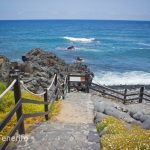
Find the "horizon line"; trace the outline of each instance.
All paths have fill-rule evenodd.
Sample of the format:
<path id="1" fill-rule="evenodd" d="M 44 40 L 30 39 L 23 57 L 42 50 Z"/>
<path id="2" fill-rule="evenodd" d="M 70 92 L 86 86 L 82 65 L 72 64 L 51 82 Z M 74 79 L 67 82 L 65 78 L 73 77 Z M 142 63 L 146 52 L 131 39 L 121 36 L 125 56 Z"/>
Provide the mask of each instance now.
<path id="1" fill-rule="evenodd" d="M 128 19 L 130 20 L 126 19 L 0 19 L 0 21 L 49 21 L 47 20 L 51 21 L 49 20 L 56 21 L 62 21 L 60 20 L 69 21 L 133 21 L 146 22 L 150 22 L 150 20 L 138 20 L 134 19 L 136 20 L 132 19 L 134 20 Z"/>

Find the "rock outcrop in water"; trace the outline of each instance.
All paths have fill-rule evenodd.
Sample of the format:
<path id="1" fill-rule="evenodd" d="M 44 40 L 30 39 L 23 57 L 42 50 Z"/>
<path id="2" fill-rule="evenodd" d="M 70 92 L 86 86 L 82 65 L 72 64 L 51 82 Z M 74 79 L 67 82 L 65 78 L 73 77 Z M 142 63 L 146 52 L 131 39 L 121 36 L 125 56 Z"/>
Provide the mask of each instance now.
<path id="1" fill-rule="evenodd" d="M 85 74 L 85 72 L 88 76 L 89 82 L 91 82 L 94 75 L 87 67 L 87 66 L 81 63 L 67 64 L 63 60 L 59 58 L 53 53 L 44 51 L 42 49 L 36 48 L 38 49 L 33 49 L 26 54 L 26 55 L 22 57 L 23 63 L 15 62 L 9 62 L 11 61 L 7 58 L 3 56 L 0 56 L 0 80 L 7 82 L 9 79 L 9 72 L 10 72 L 12 68 L 18 69 L 22 72 L 24 72 L 21 76 L 21 77 L 24 81 L 31 80 L 31 82 L 27 83 L 28 88 L 33 91 L 35 92 L 39 92 L 43 91 L 43 89 L 49 86 L 54 75 L 56 72 L 58 75 L 58 79 L 59 77 L 60 82 L 63 82 L 67 74 L 76 74 L 80 73 L 81 74 Z"/>

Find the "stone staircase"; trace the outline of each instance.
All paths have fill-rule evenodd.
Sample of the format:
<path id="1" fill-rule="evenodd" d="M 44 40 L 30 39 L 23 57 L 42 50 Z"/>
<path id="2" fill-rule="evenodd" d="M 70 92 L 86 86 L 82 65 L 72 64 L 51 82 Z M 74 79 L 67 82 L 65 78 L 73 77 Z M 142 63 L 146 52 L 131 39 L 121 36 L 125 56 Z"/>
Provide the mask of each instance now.
<path id="1" fill-rule="evenodd" d="M 61 111 L 59 115 L 54 119 L 47 122 L 40 123 L 35 129 L 33 129 L 31 133 L 27 135 L 28 139 L 27 141 L 22 141 L 17 143 L 13 148 L 13 149 L 22 150 L 100 150 L 99 137 L 97 133 L 96 128 L 93 122 L 94 114 L 94 108 L 93 103 L 91 100 L 91 95 L 86 93 L 75 92 L 73 93 L 68 93 L 66 97 L 63 101 Z"/>

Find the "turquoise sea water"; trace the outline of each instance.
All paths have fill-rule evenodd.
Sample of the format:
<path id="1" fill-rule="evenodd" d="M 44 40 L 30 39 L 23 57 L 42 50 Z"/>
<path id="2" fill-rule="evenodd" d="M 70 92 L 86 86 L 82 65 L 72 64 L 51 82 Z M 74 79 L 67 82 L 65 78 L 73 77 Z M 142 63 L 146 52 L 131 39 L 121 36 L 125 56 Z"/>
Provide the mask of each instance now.
<path id="1" fill-rule="evenodd" d="M 109 85 L 116 84 L 150 84 L 150 22 L 128 21 L 111 21 L 69 20 L 37 20 L 31 21 L 0 21 L 0 54 L 6 55 L 8 57 L 13 60 L 17 60 L 28 51 L 33 48 L 42 48 L 48 51 L 52 51 L 69 63 L 74 61 L 74 58 L 78 56 L 84 59 L 84 63 L 88 65 L 92 70 L 95 74 L 95 80 L 103 84 Z M 75 50 L 71 51 L 67 51 L 67 47 L 73 45 L 75 46 Z"/>

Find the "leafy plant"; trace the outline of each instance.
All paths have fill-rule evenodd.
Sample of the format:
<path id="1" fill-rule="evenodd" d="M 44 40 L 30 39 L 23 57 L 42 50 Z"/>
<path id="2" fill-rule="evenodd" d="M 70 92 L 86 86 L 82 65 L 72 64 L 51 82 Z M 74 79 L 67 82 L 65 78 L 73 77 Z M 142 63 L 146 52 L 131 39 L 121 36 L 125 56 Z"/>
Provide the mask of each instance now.
<path id="1" fill-rule="evenodd" d="M 3 82 L 0 81 L 0 95 L 4 90 L 5 92 L 6 87 Z"/>

